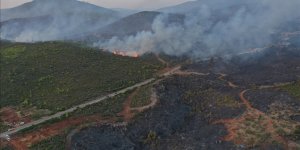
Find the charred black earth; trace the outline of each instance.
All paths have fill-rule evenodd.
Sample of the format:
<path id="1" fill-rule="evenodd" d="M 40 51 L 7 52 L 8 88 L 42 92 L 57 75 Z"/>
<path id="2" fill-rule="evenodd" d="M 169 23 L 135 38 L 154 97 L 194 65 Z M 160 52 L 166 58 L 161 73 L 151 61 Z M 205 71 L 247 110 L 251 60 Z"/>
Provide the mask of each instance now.
<path id="1" fill-rule="evenodd" d="M 299 146 L 299 135 L 300 125 L 299 121 L 300 109 L 300 98 L 298 94 L 300 93 L 300 63 L 300 49 L 293 46 L 287 47 L 283 47 L 273 46 L 261 52 L 239 56 L 235 56 L 230 59 L 218 58 L 203 62 L 199 62 L 183 66 L 183 71 L 191 72 L 210 73 L 206 75 L 200 75 L 194 74 L 186 75 L 178 74 L 163 80 L 155 87 L 159 97 L 159 103 L 153 108 L 139 115 L 125 127 L 97 126 L 85 128 L 73 135 L 71 142 L 71 149 L 114 149 L 118 150 L 133 149 L 166 149 L 170 150 L 195 149 L 208 149 L 212 150 L 229 149 L 287 149 Z"/>

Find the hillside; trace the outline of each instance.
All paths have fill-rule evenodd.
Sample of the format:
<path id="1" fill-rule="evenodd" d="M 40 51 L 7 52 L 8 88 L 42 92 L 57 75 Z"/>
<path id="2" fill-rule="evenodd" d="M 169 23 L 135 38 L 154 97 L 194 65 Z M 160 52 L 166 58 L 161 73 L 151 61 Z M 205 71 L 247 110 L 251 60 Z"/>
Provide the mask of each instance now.
<path id="1" fill-rule="evenodd" d="M 65 14 L 68 13 L 92 15 L 92 14 L 97 15 L 105 15 L 116 16 L 117 12 L 112 10 L 94 5 L 88 3 L 82 2 L 75 0 L 34 0 L 33 2 L 29 2 L 13 8 L 5 9 L 1 9 L 1 21 L 4 21 L 12 19 L 21 18 L 27 18 L 40 16 L 51 15 Z"/>
<path id="2" fill-rule="evenodd" d="M 73 0 L 65 0 L 61 1 L 55 0 L 35 0 L 35 1 L 27 3 L 17 7 L 9 9 L 1 9 L 1 38 L 9 40 L 25 42 L 37 41 L 54 40 L 63 39 L 63 38 L 75 33 L 79 34 L 83 33 L 97 29 L 114 21 L 122 17 L 123 16 L 119 12 L 90 4 Z"/>
<path id="3" fill-rule="evenodd" d="M 1 89 L 1 108 L 8 107 L 12 107 L 18 111 L 41 110 L 47 110 L 46 112 L 52 113 L 69 108 L 74 105 L 79 104 L 85 101 L 135 84 L 151 77 L 161 68 L 161 64 L 152 57 L 142 58 L 133 58 L 117 56 L 92 48 L 88 48 L 75 44 L 56 42 L 51 42 L 31 44 L 17 43 L 3 43 L 2 41 L 0 50 L 1 54 L 1 87 L 6 87 Z M 29 116 L 40 116 L 39 111 L 35 111 L 38 113 Z"/>
<path id="4" fill-rule="evenodd" d="M 163 13 L 152 11 L 144 11 L 142 12 L 136 13 L 129 16 L 125 17 L 110 24 L 84 36 L 80 39 L 89 40 L 97 40 L 110 39 L 115 36 L 120 37 L 134 35 L 139 32 L 146 31 L 151 31 L 152 29 L 152 25 L 154 21 L 159 15 L 163 15 Z M 178 23 L 179 24 L 183 23 L 184 17 L 183 15 L 175 14 L 170 14 L 169 13 L 167 22 L 170 24 L 174 23 Z"/>
<path id="5" fill-rule="evenodd" d="M 161 8 L 157 10 L 158 12 L 171 13 L 179 13 L 183 14 L 188 12 L 189 11 L 194 11 L 195 9 L 199 9 L 199 5 L 202 3 L 198 1 L 190 1 L 188 2 L 184 2 L 184 3 L 173 6 L 165 7 L 166 8 Z"/>
<path id="6" fill-rule="evenodd" d="M 84 2 L 93 0 L 33 0 L 15 8 L 2 10 L 4 18 L 0 23 L 1 30 L 0 43 L 0 150 L 143 150 L 300 150 L 300 12 L 300 0 L 292 0 L 288 2 L 280 0 L 191 0 L 181 4 L 152 11 L 138 11 L 121 8 L 103 8 Z M 114 4 L 139 9 L 152 7 L 161 8 L 162 1 L 113 1 L 96 0 L 98 4 Z"/>
<path id="7" fill-rule="evenodd" d="M 190 148 L 195 149 L 199 148 L 216 150 L 223 149 L 243 150 L 250 149 L 274 149 L 279 150 L 299 148 L 300 132 L 300 117 L 299 113 L 300 105 L 300 70 L 299 47 L 294 45 L 287 47 L 276 45 L 263 51 L 234 56 L 229 60 L 218 58 L 205 61 L 191 62 L 184 65 L 172 75 L 159 79 L 155 82 L 90 106 L 75 111 L 63 117 L 28 129 L 12 136 L 12 141 L 5 143 L 15 148 L 44 149 L 65 149 L 69 146 L 73 149 L 156 149 L 178 150 Z"/>
<path id="8" fill-rule="evenodd" d="M 164 79 L 154 86 L 156 92 L 159 100 L 155 107 L 138 115 L 127 125 L 121 126 L 107 125 L 86 127 L 76 131 L 71 140 L 73 149 L 79 149 L 83 147 L 90 149 L 113 149 L 116 147 L 122 147 L 119 149 L 144 149 L 159 150 L 166 149 L 170 150 L 195 149 L 199 148 L 212 150 L 229 149 L 237 150 L 246 149 L 274 149 L 278 150 L 291 149 L 299 149 L 300 131 L 299 113 L 300 107 L 300 64 L 300 51 L 299 47 L 285 47 L 275 46 L 260 52 L 235 56 L 228 60 L 218 59 L 213 59 L 206 61 L 194 62 L 184 66 L 177 74 Z M 133 96 L 137 92 L 132 92 Z"/>

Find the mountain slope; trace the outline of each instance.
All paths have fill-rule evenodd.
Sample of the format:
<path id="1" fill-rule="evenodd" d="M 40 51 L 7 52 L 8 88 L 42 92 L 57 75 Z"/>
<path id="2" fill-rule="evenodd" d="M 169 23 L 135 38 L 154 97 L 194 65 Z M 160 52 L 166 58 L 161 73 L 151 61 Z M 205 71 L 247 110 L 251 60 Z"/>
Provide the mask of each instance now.
<path id="1" fill-rule="evenodd" d="M 23 5 L 14 8 L 1 10 L 1 16 L 2 20 L 1 27 L 1 38 L 10 40 L 30 42 L 31 41 L 49 40 L 53 40 L 62 39 L 75 32 L 78 33 L 84 33 L 108 24 L 122 17 L 122 15 L 116 11 L 112 10 L 86 3 L 73 0 L 35 0 L 35 1 L 23 4 Z M 43 29 L 41 30 L 35 30 L 37 29 Z"/>
<path id="2" fill-rule="evenodd" d="M 117 12 L 109 9 L 93 5 L 88 3 L 76 1 L 77 0 L 34 0 L 33 2 L 29 2 L 14 8 L 6 9 L 2 9 L 1 12 L 1 21 L 3 21 L 18 18 L 26 18 L 39 16 L 50 15 L 56 15 L 69 13 L 74 14 L 78 14 L 80 13 L 88 15 L 108 15 L 113 16 L 117 15 Z"/>
<path id="3" fill-rule="evenodd" d="M 109 39 L 115 36 L 120 37 L 128 36 L 137 34 L 138 32 L 147 31 L 151 31 L 152 29 L 152 25 L 154 21 L 159 15 L 163 15 L 163 13 L 152 11 L 144 11 L 142 12 L 136 13 L 132 15 L 125 17 L 110 24 L 93 32 L 82 37 L 81 39 L 99 40 L 100 39 Z M 173 14 L 168 14 L 167 21 L 167 22 L 171 24 L 174 23 L 182 23 L 184 19 L 184 15 Z"/>
<path id="4" fill-rule="evenodd" d="M 171 6 L 163 8 L 157 10 L 158 12 L 173 13 L 185 13 L 189 11 L 194 10 L 198 8 L 200 3 L 198 2 L 200 1 L 191 1 L 187 2 L 184 2 L 184 3 L 173 6 Z"/>
<path id="5" fill-rule="evenodd" d="M 146 79 L 151 78 L 154 74 L 161 66 L 159 62 L 155 61 L 155 57 L 141 58 L 134 58 L 117 56 L 93 48 L 85 47 L 83 45 L 60 42 L 16 43 L 12 43 L 1 41 L 0 55 L 1 61 L 0 65 L 1 69 L 1 86 L 6 87 L 5 89 L 1 89 L 1 108 L 7 106 L 35 106 L 39 108 L 43 108 L 48 109 L 54 112 L 64 108 L 68 108 L 73 105 L 81 103 L 94 97 L 100 96 L 115 90 L 121 89 L 135 84 Z"/>

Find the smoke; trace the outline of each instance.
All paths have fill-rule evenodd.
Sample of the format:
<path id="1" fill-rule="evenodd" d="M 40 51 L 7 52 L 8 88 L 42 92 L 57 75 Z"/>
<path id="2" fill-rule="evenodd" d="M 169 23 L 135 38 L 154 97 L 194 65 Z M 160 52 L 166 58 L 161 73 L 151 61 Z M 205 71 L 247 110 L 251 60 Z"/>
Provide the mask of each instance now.
<path id="1" fill-rule="evenodd" d="M 185 13 L 185 20 L 183 24 L 176 24 L 167 22 L 168 15 L 164 14 L 157 17 L 153 23 L 151 31 L 141 31 L 135 35 L 131 35 L 124 38 L 114 37 L 109 40 L 95 42 L 94 46 L 112 50 L 136 51 L 140 53 L 153 52 L 163 52 L 167 54 L 176 56 L 185 55 L 192 57 L 208 57 L 214 55 L 220 55 L 224 53 L 234 53 L 251 48 L 264 47 L 272 43 L 272 37 L 277 35 L 283 30 L 282 25 L 287 22 L 299 19 L 300 13 L 299 14 L 300 0 L 290 0 L 286 1 L 278 0 L 201 0 L 192 3 L 192 9 L 190 4 L 179 6 L 178 7 L 160 11 L 172 13 Z"/>
<path id="2" fill-rule="evenodd" d="M 10 9 L 1 9 L 1 38 L 3 39 L 20 42 L 28 42 L 43 41 L 60 40 L 67 39 L 72 37 L 91 32 L 100 28 L 120 18 L 121 16 L 118 12 L 86 3 L 75 0 L 35 0 L 32 2 L 26 3 L 18 7 Z"/>
<path id="3" fill-rule="evenodd" d="M 29 3 L 15 9 L 1 10 L 1 18 L 8 21 L 1 22 L 1 38 L 14 41 L 23 42 L 46 41 L 54 40 L 77 39 L 85 38 L 89 41 L 89 35 L 95 34 L 97 39 L 92 46 L 112 50 L 131 51 L 135 51 L 141 54 L 149 52 L 165 53 L 169 55 L 181 56 L 184 55 L 197 58 L 240 52 L 251 48 L 264 47 L 272 44 L 275 36 L 279 37 L 280 32 L 287 30 L 291 31 L 293 25 L 289 23 L 300 18 L 299 7 L 300 9 L 300 0 L 290 0 L 286 1 L 280 0 L 202 0 L 190 2 L 170 8 L 160 9 L 159 11 L 164 12 L 156 18 L 153 22 L 150 30 L 139 31 L 135 32 L 139 25 L 133 23 L 145 19 L 147 23 L 147 17 L 141 19 L 143 15 L 138 15 L 136 20 L 130 20 L 128 24 L 124 21 L 120 21 L 121 25 L 116 28 L 110 28 L 109 24 L 119 19 L 123 15 L 114 11 L 92 5 L 74 0 L 35 0 L 31 3 Z M 121 32 L 129 28 L 132 35 L 119 36 L 117 33 L 106 33 L 112 31 Z M 174 22 L 174 20 L 182 20 L 171 17 L 182 17 L 182 15 L 174 15 L 175 14 L 184 14 L 185 18 L 183 22 Z M 124 22 L 131 28 L 122 27 Z M 102 35 L 98 31 L 105 31 L 106 35 Z M 143 30 L 148 25 L 141 25 Z M 300 30 L 299 23 L 295 25 Z M 16 19 L 10 20 L 13 18 L 20 18 Z"/>

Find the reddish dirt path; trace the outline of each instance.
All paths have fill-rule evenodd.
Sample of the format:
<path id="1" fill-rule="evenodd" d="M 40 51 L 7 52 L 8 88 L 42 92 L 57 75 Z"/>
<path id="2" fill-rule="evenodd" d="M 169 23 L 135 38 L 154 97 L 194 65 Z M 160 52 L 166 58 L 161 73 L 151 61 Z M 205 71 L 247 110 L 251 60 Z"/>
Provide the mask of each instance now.
<path id="1" fill-rule="evenodd" d="M 119 113 L 117 114 L 121 116 L 122 116 L 125 122 L 129 122 L 134 116 L 136 114 L 132 113 L 130 105 L 131 105 L 132 98 L 137 94 L 140 88 L 137 88 L 137 89 L 133 91 L 134 92 L 130 94 L 126 100 L 123 105 L 123 110 Z"/>
<path id="2" fill-rule="evenodd" d="M 157 104 L 158 100 L 157 94 L 156 93 L 154 89 L 151 90 L 152 93 L 150 99 L 151 103 L 145 106 L 133 108 L 129 109 L 132 111 L 135 111 L 142 112 L 153 107 Z"/>
<path id="3" fill-rule="evenodd" d="M 276 130 L 274 127 L 274 120 L 264 113 L 254 108 L 253 107 L 250 103 L 245 97 L 245 93 L 250 90 L 245 90 L 241 92 L 240 91 L 239 96 L 240 98 L 246 107 L 246 109 L 245 113 L 241 116 L 237 118 L 231 119 L 225 119 L 219 120 L 213 123 L 220 123 L 224 124 L 227 129 L 228 133 L 224 138 L 223 136 L 223 140 L 228 141 L 232 141 L 236 144 L 245 144 L 246 141 L 244 141 L 239 137 L 238 136 L 238 130 L 242 129 L 245 130 L 242 126 L 247 119 L 254 120 L 259 120 L 259 118 L 263 118 L 263 120 L 259 122 L 261 127 L 263 127 L 265 132 L 270 134 L 272 139 L 276 141 L 285 145 L 286 149 L 290 149 L 292 147 L 289 147 L 289 143 L 286 139 L 281 136 L 277 134 Z"/>
<path id="4" fill-rule="evenodd" d="M 152 93 L 150 98 L 151 102 L 151 103 L 145 106 L 138 107 L 132 108 L 131 107 L 131 103 L 132 99 L 140 90 L 140 88 L 138 88 L 130 94 L 126 100 L 123 105 L 123 109 L 118 115 L 122 116 L 125 122 L 129 122 L 136 114 L 136 111 L 139 112 L 139 113 L 144 111 L 153 107 L 157 104 L 158 100 L 156 93 L 154 90 L 155 89 L 152 89 Z"/>
<path id="5" fill-rule="evenodd" d="M 239 96 L 240 98 L 248 110 L 253 109 L 254 109 L 250 103 L 244 96 L 247 91 L 248 91 L 250 90 L 245 90 L 241 92 L 240 91 Z"/>
<path id="6" fill-rule="evenodd" d="M 0 113 L 1 118 L 0 119 L 4 122 L 12 127 L 17 127 L 19 126 L 21 122 L 26 123 L 30 122 L 32 120 L 28 117 L 26 117 L 22 116 L 16 112 L 16 110 L 10 107 L 3 107 L 5 108 L 1 108 Z"/>
<path id="7" fill-rule="evenodd" d="M 25 135 L 18 136 L 11 139 L 10 144 L 17 150 L 27 150 L 29 146 L 38 142 L 60 134 L 66 129 L 72 126 L 77 126 L 83 124 L 81 123 L 96 122 L 114 122 L 113 118 L 109 120 L 96 115 L 94 116 L 90 116 L 74 118 L 70 118 L 53 124 L 47 126 L 40 129 L 39 130 L 24 134 Z"/>
<path id="8" fill-rule="evenodd" d="M 220 80 L 227 82 L 228 86 L 232 88 L 238 88 L 238 85 L 237 85 L 230 81 L 228 81 L 225 79 L 224 78 L 228 75 L 221 73 L 220 72 L 220 76 L 217 78 Z"/>
<path id="9" fill-rule="evenodd" d="M 69 118 L 65 120 L 52 124 L 35 131 L 19 136 L 13 137 L 10 142 L 10 143 L 15 149 L 20 150 L 27 150 L 30 145 L 37 143 L 41 141 L 60 134 L 66 129 L 68 128 L 68 127 L 81 125 L 85 123 L 114 123 L 116 119 L 114 118 L 108 119 L 104 119 L 99 116 L 86 116 L 88 117 L 73 118 Z M 157 100 L 156 93 L 153 93 L 151 97 L 151 102 L 149 105 L 135 108 L 130 108 L 132 97 L 134 96 L 138 93 L 140 88 L 138 88 L 131 94 L 130 94 L 124 103 L 123 110 L 117 115 L 123 116 L 124 122 L 128 122 L 134 117 L 136 113 L 131 112 L 134 111 L 141 112 L 154 106 L 157 102 Z M 166 72 L 172 69 L 173 68 L 169 68 L 169 63 L 165 61 L 162 59 L 157 55 L 157 59 L 161 62 L 167 66 L 163 71 L 163 73 L 166 69 Z"/>
<path id="10" fill-rule="evenodd" d="M 11 145 L 17 150 L 27 150 L 30 145 L 37 143 L 41 141 L 62 133 L 63 133 L 63 131 L 69 127 L 74 126 L 78 126 L 88 122 L 93 123 L 97 122 L 98 123 L 114 123 L 116 119 L 115 118 L 107 119 L 103 118 L 99 116 L 84 116 L 86 117 L 75 118 L 71 118 L 52 124 L 35 131 L 25 134 L 21 136 L 14 137 L 10 142 Z M 140 88 L 138 88 L 130 94 L 124 103 L 123 109 L 118 115 L 122 116 L 125 122 L 129 122 L 135 115 L 137 113 L 133 113 L 134 110 L 140 112 L 152 107 L 156 104 L 157 100 L 156 97 L 152 97 L 152 101 L 150 105 L 135 108 L 131 108 L 130 106 L 133 95 L 134 96 L 139 92 Z"/>

